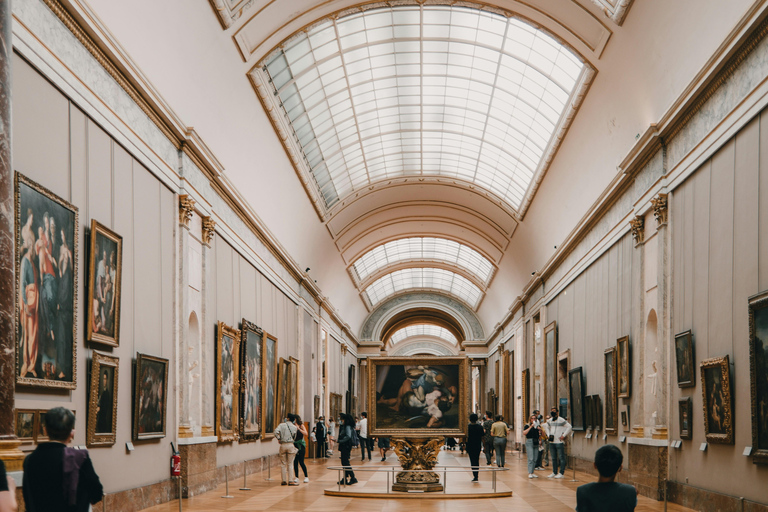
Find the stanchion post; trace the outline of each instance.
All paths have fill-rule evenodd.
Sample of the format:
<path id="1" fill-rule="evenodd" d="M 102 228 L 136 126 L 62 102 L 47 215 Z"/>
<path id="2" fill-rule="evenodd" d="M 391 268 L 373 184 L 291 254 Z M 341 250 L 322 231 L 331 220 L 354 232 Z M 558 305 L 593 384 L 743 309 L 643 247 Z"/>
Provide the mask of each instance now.
<path id="1" fill-rule="evenodd" d="M 243 487 L 240 488 L 241 491 L 247 491 L 251 490 L 251 489 L 247 487 L 247 479 L 246 481 L 247 475 L 247 465 L 245 459 L 243 462 Z"/>
<path id="2" fill-rule="evenodd" d="M 267 459 L 268 475 L 266 481 L 272 481 L 271 474 L 271 463 L 270 459 L 271 455 L 267 455 L 266 458 Z"/>
<path id="3" fill-rule="evenodd" d="M 391 493 L 390 492 L 390 472 L 388 471 L 386 471 L 386 476 L 387 480 L 386 487 L 387 494 Z"/>
<path id="4" fill-rule="evenodd" d="M 447 469 L 448 468 L 444 469 L 444 483 L 443 481 L 444 486 L 443 493 L 446 494 L 447 490 Z"/>
<path id="5" fill-rule="evenodd" d="M 235 497 L 229 494 L 228 469 L 229 465 L 225 465 L 225 475 L 226 495 L 221 497 L 230 499 Z"/>
<path id="6" fill-rule="evenodd" d="M 178 486 L 179 506 L 179 512 L 182 512 L 182 480 L 181 476 L 177 476 L 178 482 Z"/>
<path id="7" fill-rule="evenodd" d="M 492 468 L 491 470 L 492 472 L 493 477 L 492 480 L 492 485 L 493 493 L 496 493 L 496 470 Z"/>
<path id="8" fill-rule="evenodd" d="M 572 482 L 577 482 L 576 475 L 575 462 L 575 458 L 573 454 L 573 444 L 574 434 L 572 431 L 571 436 L 570 450 L 570 455 L 573 472 L 573 477 L 571 481 Z"/>
<path id="9" fill-rule="evenodd" d="M 103 508 L 102 506 L 103 512 L 107 512 L 107 493 L 103 494 L 102 503 L 103 501 Z"/>

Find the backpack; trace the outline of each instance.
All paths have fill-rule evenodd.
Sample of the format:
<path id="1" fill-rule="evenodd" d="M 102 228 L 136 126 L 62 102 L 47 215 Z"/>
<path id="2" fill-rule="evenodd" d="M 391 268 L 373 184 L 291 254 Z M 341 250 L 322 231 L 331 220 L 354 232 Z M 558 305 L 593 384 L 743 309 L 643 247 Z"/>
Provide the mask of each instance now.
<path id="1" fill-rule="evenodd" d="M 352 448 L 356 448 L 360 446 L 360 441 L 357 432 L 354 428 L 350 427 L 352 433 L 351 436 L 351 444 Z"/>

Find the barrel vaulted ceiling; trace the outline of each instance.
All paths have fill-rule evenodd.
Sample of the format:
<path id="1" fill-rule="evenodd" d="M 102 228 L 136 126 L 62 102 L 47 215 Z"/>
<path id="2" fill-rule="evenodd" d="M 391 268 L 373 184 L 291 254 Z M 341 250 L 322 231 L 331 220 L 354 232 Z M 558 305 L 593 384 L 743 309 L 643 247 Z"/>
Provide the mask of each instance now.
<path id="1" fill-rule="evenodd" d="M 445 295 L 477 311 L 512 240 L 593 80 L 601 56 L 613 32 L 622 24 L 632 0 L 495 1 L 495 5 L 451 0 L 395 0 L 362 4 L 349 0 L 292 0 L 290 9 L 276 0 L 210 0 L 224 29 L 228 31 L 248 68 L 248 75 L 318 215 L 333 240 L 368 311 L 396 296 L 421 291 Z M 436 322 L 422 329 L 444 329 Z"/>

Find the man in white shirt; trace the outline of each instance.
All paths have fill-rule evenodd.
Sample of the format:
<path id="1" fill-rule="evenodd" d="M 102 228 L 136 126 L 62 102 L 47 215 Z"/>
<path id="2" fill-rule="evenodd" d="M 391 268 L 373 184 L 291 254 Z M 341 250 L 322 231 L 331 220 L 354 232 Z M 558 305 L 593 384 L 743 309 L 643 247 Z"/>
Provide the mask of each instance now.
<path id="1" fill-rule="evenodd" d="M 544 425 L 544 429 L 549 439 L 549 445 L 552 462 L 553 473 L 547 476 L 550 478 L 564 478 L 564 473 L 566 466 L 564 441 L 572 430 L 572 426 L 563 418 L 558 418 L 558 412 L 556 407 L 552 407 L 550 417 Z"/>
<path id="2" fill-rule="evenodd" d="M 367 412 L 361 412 L 361 419 L 359 423 L 360 428 L 359 431 L 360 444 L 362 455 L 362 461 L 366 460 L 365 459 L 366 450 L 367 450 L 369 462 L 371 459 L 371 454 L 373 446 L 373 438 L 369 438 L 368 434 L 367 423 Z"/>
<path id="3" fill-rule="evenodd" d="M 294 423 L 295 419 L 293 414 L 288 414 L 288 417 L 276 428 L 274 433 L 276 438 L 280 444 L 279 453 L 279 458 L 281 466 L 281 473 L 282 485 L 299 485 L 298 480 L 294 481 L 291 477 L 291 473 L 295 456 L 298 451 L 294 444 L 296 438 L 297 428 Z"/>

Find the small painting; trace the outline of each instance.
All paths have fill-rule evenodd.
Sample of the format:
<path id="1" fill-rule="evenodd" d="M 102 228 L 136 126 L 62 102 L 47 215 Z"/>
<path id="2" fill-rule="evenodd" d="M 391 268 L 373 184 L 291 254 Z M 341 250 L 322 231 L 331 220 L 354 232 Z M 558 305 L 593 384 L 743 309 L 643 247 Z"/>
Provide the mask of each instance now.
<path id="1" fill-rule="evenodd" d="M 119 346 L 120 322 L 120 308 L 122 261 L 122 237 L 95 220 L 91 220 L 90 237 L 90 260 L 88 272 L 88 292 L 87 339 L 92 342 L 96 342 L 111 346 Z"/>
<path id="2" fill-rule="evenodd" d="M 264 343 L 262 351 L 263 362 L 262 360 L 263 408 L 262 415 L 263 421 L 262 438 L 271 438 L 274 434 L 274 429 L 281 420 L 276 417 L 277 377 L 278 370 L 277 347 L 278 339 L 265 332 L 263 337 Z"/>
<path id="3" fill-rule="evenodd" d="M 752 459 L 755 464 L 768 464 L 768 292 L 764 292 L 749 299 L 750 351 L 750 375 L 752 430 L 752 440 L 753 450 Z"/>
<path id="4" fill-rule="evenodd" d="M 217 385 L 215 397 L 216 402 L 215 425 L 218 442 L 228 442 L 235 441 L 239 435 L 239 399 L 239 355 L 240 331 L 219 321 L 217 332 L 217 352 L 216 367 Z"/>
<path id="5" fill-rule="evenodd" d="M 369 435 L 380 436 L 396 435 L 414 437 L 464 434 L 467 427 L 467 416 L 464 412 L 469 410 L 468 390 L 467 386 L 468 362 L 467 358 L 436 357 L 424 356 L 420 357 L 402 357 L 370 358 L 369 363 L 369 403 L 376 405 L 369 408 Z"/>
<path id="6" fill-rule="evenodd" d="M 694 360 L 694 356 L 692 335 L 692 331 L 688 330 L 675 336 L 675 344 L 677 379 L 678 388 L 695 387 Z"/>
<path id="7" fill-rule="evenodd" d="M 599 395 L 593 395 L 593 406 L 595 410 L 595 414 L 594 416 L 596 424 L 595 425 L 596 430 L 601 430 L 603 423 L 602 419 L 603 417 L 603 409 L 601 399 Z"/>
<path id="8" fill-rule="evenodd" d="M 708 359 L 700 363 L 700 373 L 701 373 L 705 431 L 707 441 L 712 443 L 729 444 L 734 444 L 732 412 L 729 355 L 724 357 Z"/>
<path id="9" fill-rule="evenodd" d="M 593 403 L 593 396 L 587 395 L 585 398 L 585 426 L 587 430 L 594 428 L 595 423 Z"/>
<path id="10" fill-rule="evenodd" d="M 622 425 L 626 431 L 628 424 L 627 412 L 625 411 L 621 411 L 621 419 Z"/>
<path id="11" fill-rule="evenodd" d="M 76 389 L 76 341 L 78 254 L 78 209 L 74 206 L 21 174 L 15 173 L 15 201 L 16 293 L 16 383 L 29 386 Z"/>
<path id="12" fill-rule="evenodd" d="M 49 438 L 45 421 L 45 416 L 48 410 L 38 410 L 37 413 L 36 425 L 35 438 L 35 442 L 38 443 L 48 442 Z"/>
<path id="13" fill-rule="evenodd" d="M 119 359 L 109 355 L 94 351 L 91 366 L 91 373 L 88 410 L 88 417 L 86 437 L 86 443 L 89 447 L 98 446 L 109 446 L 114 445 L 116 441 L 118 393 L 118 382 Z"/>
<path id="14" fill-rule="evenodd" d="M 618 364 L 617 369 L 618 393 L 618 397 L 623 398 L 629 398 L 631 393 L 631 378 L 630 371 L 631 365 L 629 339 L 627 335 L 617 340 L 617 350 Z"/>
<path id="15" fill-rule="evenodd" d="M 678 405 L 679 407 L 679 432 L 680 438 L 688 440 L 692 439 L 692 402 L 690 397 L 679 399 Z"/>
<path id="16" fill-rule="evenodd" d="M 583 372 L 582 367 L 578 367 L 569 371 L 569 391 L 571 407 L 571 424 L 574 431 L 581 431 L 585 430 L 585 414 L 584 405 L 585 401 L 583 383 Z"/>
<path id="17" fill-rule="evenodd" d="M 523 417 L 529 418 L 531 413 L 530 408 L 530 371 L 527 367 L 526 369 L 522 370 L 522 403 Z"/>
<path id="18" fill-rule="evenodd" d="M 617 362 L 616 354 L 617 352 L 615 346 L 605 350 L 604 355 L 605 394 L 605 432 L 609 434 L 616 434 L 618 430 L 618 415 L 617 384 Z"/>
<path id="19" fill-rule="evenodd" d="M 134 410 L 133 439 L 138 440 L 162 438 L 166 436 L 167 388 L 169 360 L 149 355 L 138 353 L 136 361 L 134 388 Z"/>
<path id="20" fill-rule="evenodd" d="M 263 331 L 253 323 L 243 318 L 241 328 L 241 362 L 242 388 L 240 392 L 240 407 L 242 414 L 240 433 L 240 441 L 250 441 L 258 439 L 261 433 L 261 426 L 262 408 L 261 404 L 262 396 L 262 367 Z"/>
<path id="21" fill-rule="evenodd" d="M 16 422 L 15 435 L 22 444 L 29 444 L 34 443 L 37 426 L 37 410 L 16 409 Z"/>

